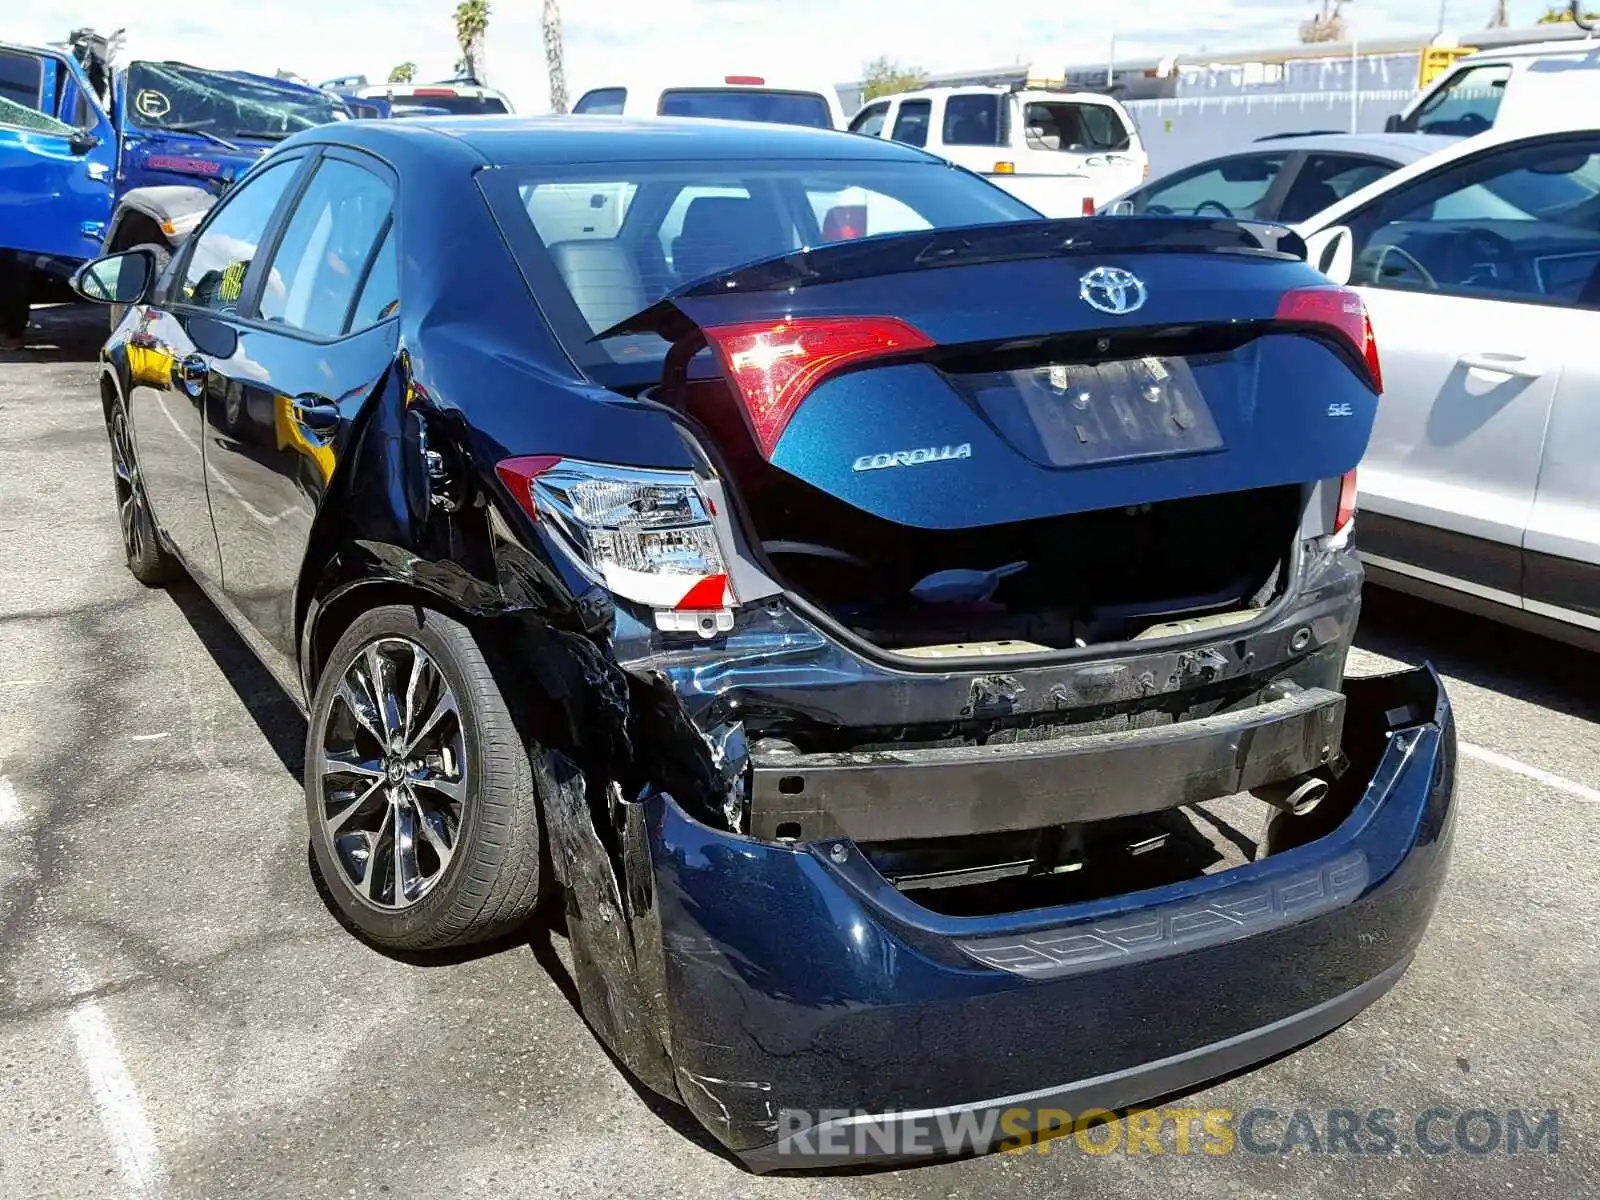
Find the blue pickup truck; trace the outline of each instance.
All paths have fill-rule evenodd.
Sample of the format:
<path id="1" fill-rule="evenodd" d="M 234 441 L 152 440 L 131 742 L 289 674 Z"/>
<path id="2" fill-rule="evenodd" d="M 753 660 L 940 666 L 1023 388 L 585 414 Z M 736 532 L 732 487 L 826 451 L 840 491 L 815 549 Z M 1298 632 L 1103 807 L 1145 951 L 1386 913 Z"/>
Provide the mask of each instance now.
<path id="1" fill-rule="evenodd" d="M 27 322 L 27 302 L 67 297 L 63 282 L 79 264 L 102 253 L 149 243 L 168 253 L 191 231 L 221 192 L 274 144 L 304 128 L 352 116 L 343 99 L 307 85 L 241 72 L 211 70 L 174 62 L 136 60 L 112 68 L 101 39 L 76 39 L 71 50 L 0 44 L 0 338 L 16 342 Z"/>

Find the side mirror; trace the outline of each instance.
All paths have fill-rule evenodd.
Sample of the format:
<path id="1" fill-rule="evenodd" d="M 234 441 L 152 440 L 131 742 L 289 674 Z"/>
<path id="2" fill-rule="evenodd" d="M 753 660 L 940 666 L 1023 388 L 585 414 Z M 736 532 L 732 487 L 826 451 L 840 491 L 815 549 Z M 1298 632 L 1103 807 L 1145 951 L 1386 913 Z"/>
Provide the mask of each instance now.
<path id="1" fill-rule="evenodd" d="M 1343 285 L 1349 283 L 1353 267 L 1353 235 L 1347 226 L 1334 226 L 1318 232 L 1306 238 L 1306 261 L 1329 277 L 1335 283 Z"/>
<path id="2" fill-rule="evenodd" d="M 1390 115 L 1386 118 L 1384 129 L 1385 133 L 1393 133 L 1402 132 L 1402 116 L 1398 112 Z"/>
<path id="3" fill-rule="evenodd" d="M 72 152 L 77 155 L 84 155 L 102 143 L 100 137 L 87 128 L 75 128 L 69 140 L 69 146 Z"/>
<path id="4" fill-rule="evenodd" d="M 71 278 L 70 285 L 75 293 L 84 299 L 97 303 L 128 305 L 144 302 L 158 275 L 158 266 L 152 251 L 139 247 L 124 252 L 99 258 L 78 269 Z"/>

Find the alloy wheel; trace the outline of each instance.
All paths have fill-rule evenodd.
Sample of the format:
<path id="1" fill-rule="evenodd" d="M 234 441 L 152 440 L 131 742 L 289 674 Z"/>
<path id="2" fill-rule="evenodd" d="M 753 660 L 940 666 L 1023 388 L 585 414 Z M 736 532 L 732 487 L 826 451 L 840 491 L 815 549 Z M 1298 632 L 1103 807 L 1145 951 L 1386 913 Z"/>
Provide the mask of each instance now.
<path id="1" fill-rule="evenodd" d="M 139 479 L 137 461 L 134 455 L 125 412 L 118 408 L 113 415 L 110 433 L 116 499 L 121 532 L 126 554 L 131 562 L 140 560 L 145 552 L 145 540 L 149 526 Z"/>
<path id="2" fill-rule="evenodd" d="M 459 704 L 440 667 L 421 645 L 405 637 L 386 636 L 367 643 L 343 672 L 316 744 L 322 755 L 315 767 L 323 828 L 347 883 L 367 904 L 395 911 L 416 904 L 436 886 L 450 865 L 461 835 L 467 791 L 467 749 Z"/>

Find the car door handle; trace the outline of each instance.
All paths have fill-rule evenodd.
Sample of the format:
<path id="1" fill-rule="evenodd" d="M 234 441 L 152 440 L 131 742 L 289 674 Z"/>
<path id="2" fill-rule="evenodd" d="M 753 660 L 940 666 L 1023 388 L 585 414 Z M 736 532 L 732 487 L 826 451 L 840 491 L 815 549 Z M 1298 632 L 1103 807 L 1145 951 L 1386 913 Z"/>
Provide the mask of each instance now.
<path id="1" fill-rule="evenodd" d="M 1463 354 L 1459 357 L 1458 362 L 1469 369 L 1501 374 L 1523 379 L 1538 379 L 1545 373 L 1545 366 L 1522 356 L 1504 353 L 1484 352 Z"/>
<path id="2" fill-rule="evenodd" d="M 194 398 L 200 397 L 204 391 L 209 372 L 208 364 L 205 359 L 198 355 L 188 355 L 177 363 L 175 373 L 179 385 L 185 393 Z"/>
<path id="3" fill-rule="evenodd" d="M 292 403 L 291 410 L 295 420 L 320 437 L 326 437 L 337 431 L 341 418 L 340 410 L 335 404 L 320 397 L 308 396 L 295 399 Z"/>

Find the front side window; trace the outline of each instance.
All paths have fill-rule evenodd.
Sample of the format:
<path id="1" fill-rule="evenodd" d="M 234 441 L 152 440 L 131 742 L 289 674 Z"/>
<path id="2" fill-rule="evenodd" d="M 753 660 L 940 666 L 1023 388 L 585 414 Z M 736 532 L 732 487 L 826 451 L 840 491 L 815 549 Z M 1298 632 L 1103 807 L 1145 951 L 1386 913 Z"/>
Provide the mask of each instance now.
<path id="1" fill-rule="evenodd" d="M 1001 125 L 1001 95 L 991 94 L 951 95 L 946 101 L 942 129 L 944 143 L 948 145 L 997 147 L 1003 144 Z"/>
<path id="2" fill-rule="evenodd" d="M 1463 296 L 1600 308 L 1600 136 L 1589 135 L 1543 138 L 1503 147 L 1444 167 L 1359 209 L 1348 221 L 1354 240 L 1353 284 Z"/>
<path id="3" fill-rule="evenodd" d="M 908 100 L 901 103 L 897 114 L 892 136 L 894 140 L 919 147 L 926 146 L 931 112 L 931 102 L 927 100 Z"/>
<path id="4" fill-rule="evenodd" d="M 1256 208 L 1266 197 L 1287 157 L 1286 152 L 1237 156 L 1198 165 L 1144 189 L 1133 197 L 1133 211 L 1157 214 L 1202 215 L 1248 218 L 1256 216 Z"/>
<path id="5" fill-rule="evenodd" d="M 621 115 L 624 111 L 627 93 L 625 88 L 603 88 L 592 90 L 581 97 L 573 107 L 573 114 L 612 115 Z"/>
<path id="6" fill-rule="evenodd" d="M 236 311 L 247 273 L 278 203 L 302 164 L 298 158 L 257 167 L 224 198 L 193 244 L 175 302 L 230 314 Z"/>
<path id="7" fill-rule="evenodd" d="M 258 300 L 260 318 L 323 336 L 337 336 L 346 330 L 348 317 L 394 207 L 390 184 L 369 171 L 346 161 L 327 159 L 320 163 L 284 229 Z"/>
<path id="8" fill-rule="evenodd" d="M 1508 64 L 1486 64 L 1463 69 L 1455 74 L 1425 101 L 1406 123 L 1407 131 L 1456 136 L 1470 136 L 1488 128 L 1493 124 L 1512 70 Z"/>
<path id="9" fill-rule="evenodd" d="M 42 62 L 37 56 L 19 52 L 0 49 L 0 99 L 28 109 L 37 109 L 42 101 Z"/>
<path id="10" fill-rule="evenodd" d="M 850 123 L 850 131 L 873 137 L 881 137 L 883 129 L 889 109 L 889 103 L 878 103 L 863 109 Z"/>
<path id="11" fill-rule="evenodd" d="M 133 121 L 143 129 L 198 130 L 228 139 L 247 136 L 278 140 L 300 130 L 347 117 L 343 103 L 329 94 L 258 77 L 202 69 L 179 63 L 136 61 L 129 66 L 126 78 L 126 106 Z"/>

